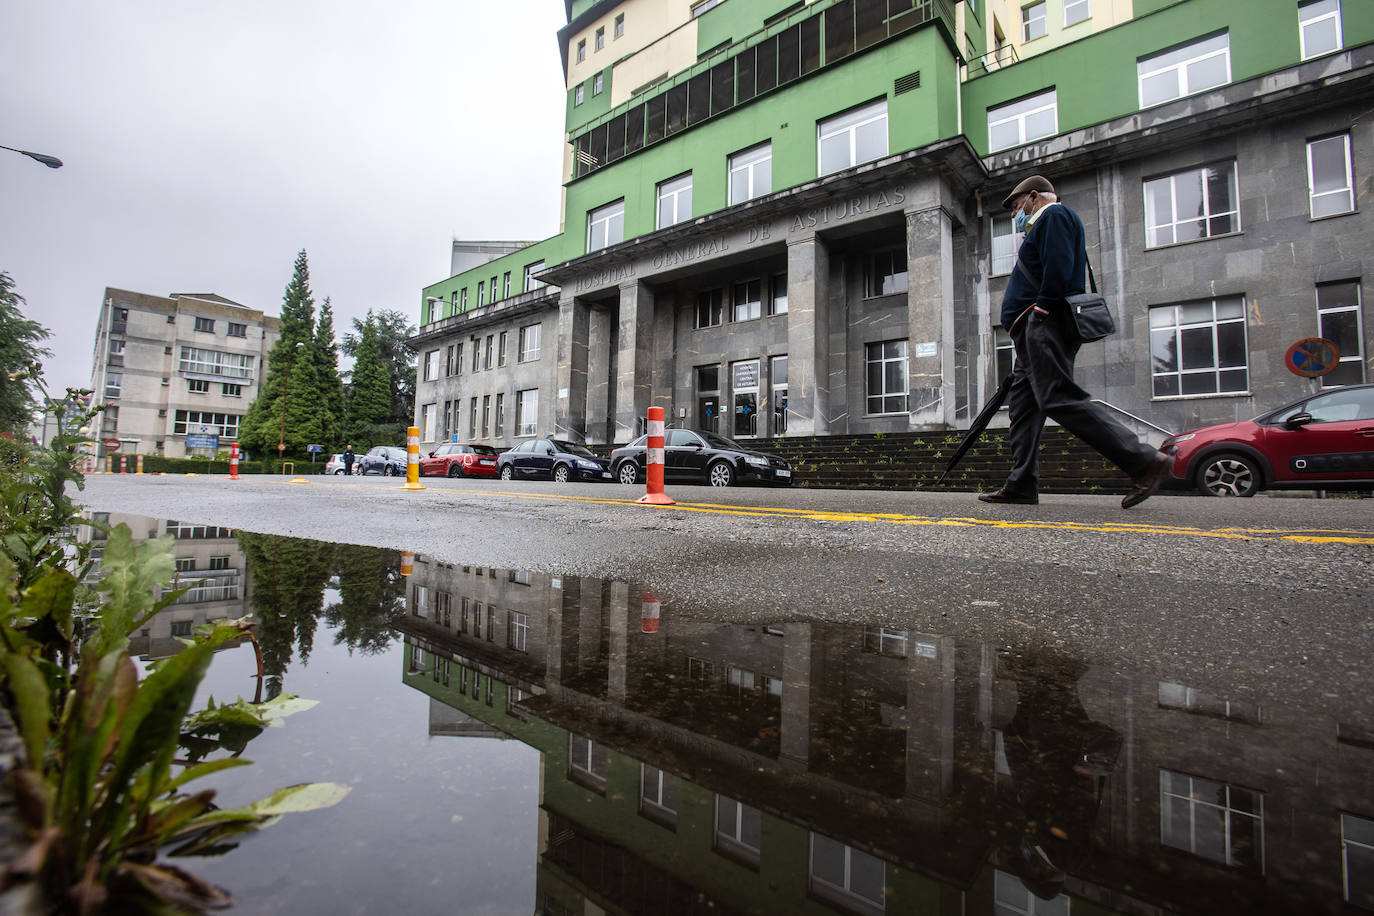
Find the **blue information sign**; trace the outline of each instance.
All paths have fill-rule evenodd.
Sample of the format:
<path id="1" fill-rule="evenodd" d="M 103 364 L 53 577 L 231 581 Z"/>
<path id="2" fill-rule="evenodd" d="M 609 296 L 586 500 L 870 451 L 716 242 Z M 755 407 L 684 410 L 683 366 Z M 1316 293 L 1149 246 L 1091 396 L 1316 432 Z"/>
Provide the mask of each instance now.
<path id="1" fill-rule="evenodd" d="M 218 434 L 187 434 L 186 441 L 186 447 L 192 449 L 218 449 Z"/>
<path id="2" fill-rule="evenodd" d="M 319 444 L 309 444 L 307 447 L 307 453 L 317 454 L 323 452 L 323 446 Z"/>

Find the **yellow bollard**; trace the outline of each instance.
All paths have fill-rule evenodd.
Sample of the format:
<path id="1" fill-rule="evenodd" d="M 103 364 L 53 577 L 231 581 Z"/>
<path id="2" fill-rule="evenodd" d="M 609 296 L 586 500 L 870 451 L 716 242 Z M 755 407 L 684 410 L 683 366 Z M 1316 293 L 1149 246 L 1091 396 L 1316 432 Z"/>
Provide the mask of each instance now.
<path id="1" fill-rule="evenodd" d="M 406 475 L 407 479 L 403 489 L 410 490 L 422 490 L 427 488 L 418 483 L 419 469 L 419 428 L 411 425 L 408 429 L 407 442 L 407 468 Z"/>
<path id="2" fill-rule="evenodd" d="M 142 475 L 144 473 L 143 469 L 144 457 L 143 453 L 138 453 L 136 457 L 137 458 L 136 465 L 136 474 Z"/>
<path id="3" fill-rule="evenodd" d="M 413 572 L 413 563 L 415 554 L 413 552 L 403 551 L 401 554 L 401 561 L 400 572 L 402 576 L 410 577 Z"/>

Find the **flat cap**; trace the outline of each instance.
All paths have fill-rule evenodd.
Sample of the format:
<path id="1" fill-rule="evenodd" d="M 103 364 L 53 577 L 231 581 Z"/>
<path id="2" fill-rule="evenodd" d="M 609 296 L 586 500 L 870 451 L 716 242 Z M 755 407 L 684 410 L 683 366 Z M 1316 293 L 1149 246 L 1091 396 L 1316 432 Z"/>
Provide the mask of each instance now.
<path id="1" fill-rule="evenodd" d="M 1043 176 L 1037 174 L 1026 178 L 1019 183 L 1002 202 L 1002 208 L 1011 209 L 1016 198 L 1034 191 L 1039 192 L 1055 193 L 1054 188 L 1050 181 Z"/>

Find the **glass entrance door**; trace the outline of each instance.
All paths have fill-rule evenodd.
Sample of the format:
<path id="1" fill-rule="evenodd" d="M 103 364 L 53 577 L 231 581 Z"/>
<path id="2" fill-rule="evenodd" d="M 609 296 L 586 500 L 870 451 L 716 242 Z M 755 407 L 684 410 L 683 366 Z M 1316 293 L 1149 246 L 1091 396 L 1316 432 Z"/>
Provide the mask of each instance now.
<path id="1" fill-rule="evenodd" d="M 758 435 L 759 369 L 759 361 L 755 359 L 732 363 L 733 437 L 754 437 Z"/>

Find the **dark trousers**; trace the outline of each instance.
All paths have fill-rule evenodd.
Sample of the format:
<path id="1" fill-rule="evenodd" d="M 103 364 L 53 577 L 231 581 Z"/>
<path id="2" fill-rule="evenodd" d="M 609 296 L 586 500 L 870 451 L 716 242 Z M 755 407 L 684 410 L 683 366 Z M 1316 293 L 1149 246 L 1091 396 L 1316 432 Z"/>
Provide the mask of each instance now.
<path id="1" fill-rule="evenodd" d="M 1013 468 L 1004 486 L 1016 494 L 1030 495 L 1038 493 L 1038 450 L 1042 430 L 1047 416 L 1084 441 L 1132 477 L 1144 471 L 1157 452 L 1153 447 L 1141 441 L 1073 380 L 1074 362 L 1080 345 L 1066 306 L 1042 315 L 1035 307 L 1015 325 L 1011 333 L 1016 355 L 1009 398 L 1010 424 L 1009 436 L 1013 454 Z"/>

